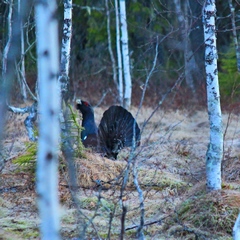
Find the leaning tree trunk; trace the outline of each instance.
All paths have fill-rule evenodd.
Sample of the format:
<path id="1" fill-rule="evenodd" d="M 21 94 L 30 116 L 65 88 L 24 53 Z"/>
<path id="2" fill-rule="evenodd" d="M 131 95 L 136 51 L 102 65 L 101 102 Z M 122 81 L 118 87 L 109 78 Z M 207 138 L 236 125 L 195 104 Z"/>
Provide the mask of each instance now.
<path id="1" fill-rule="evenodd" d="M 223 139 L 222 122 L 220 102 L 220 98 L 218 78 L 217 59 L 216 37 L 215 28 L 215 17 L 216 11 L 215 0 L 206 0 L 205 5 L 203 9 L 203 24 L 204 28 L 205 50 L 205 63 L 206 73 L 207 95 L 208 110 L 210 126 L 210 140 L 206 156 L 206 169 L 207 187 L 208 191 L 221 189 L 221 163 L 223 155 Z"/>
<path id="2" fill-rule="evenodd" d="M 126 5 L 125 0 L 120 0 L 120 12 L 121 32 L 122 52 L 123 59 L 124 77 L 125 88 L 124 95 L 124 107 L 128 109 L 131 105 L 132 85 L 130 70 L 130 61 L 128 43 L 128 35 L 127 26 L 126 9 Z"/>
<path id="3" fill-rule="evenodd" d="M 234 225 L 233 230 L 233 240 L 239 240 L 240 238 L 240 214 L 239 214 Z"/>
<path id="4" fill-rule="evenodd" d="M 39 131 L 38 153 L 37 160 L 37 184 L 38 200 L 41 223 L 41 238 L 54 240 L 59 239 L 59 211 L 58 188 L 58 156 L 60 132 L 59 122 L 60 104 L 60 94 L 58 85 L 59 63 L 58 28 L 58 23 L 56 17 L 56 1 L 38 0 L 35 4 L 35 11 L 37 42 L 38 68 L 39 94 L 39 110 L 40 114 Z"/>

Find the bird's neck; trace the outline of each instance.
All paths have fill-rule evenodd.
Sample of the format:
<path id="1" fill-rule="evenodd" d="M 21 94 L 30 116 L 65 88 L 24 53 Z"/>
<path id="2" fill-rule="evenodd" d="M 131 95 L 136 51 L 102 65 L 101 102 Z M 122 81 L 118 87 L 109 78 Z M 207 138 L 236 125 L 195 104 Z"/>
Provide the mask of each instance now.
<path id="1" fill-rule="evenodd" d="M 82 123 L 82 127 L 84 127 L 84 130 L 82 132 L 82 140 L 86 140 L 84 139 L 90 134 L 97 134 L 98 130 L 97 132 L 97 127 L 95 121 L 94 114 L 92 113 L 87 113 L 89 114 L 85 114 L 83 117 Z"/>

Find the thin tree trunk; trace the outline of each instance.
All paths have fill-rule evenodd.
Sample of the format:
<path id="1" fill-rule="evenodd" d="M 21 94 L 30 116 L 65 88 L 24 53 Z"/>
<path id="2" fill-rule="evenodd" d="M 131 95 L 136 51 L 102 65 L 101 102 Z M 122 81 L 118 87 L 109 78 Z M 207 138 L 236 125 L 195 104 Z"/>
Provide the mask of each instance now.
<path id="1" fill-rule="evenodd" d="M 62 107 L 60 117 L 61 124 L 62 142 L 62 148 L 65 159 L 68 164 L 69 182 L 70 190 L 75 189 L 77 184 L 76 181 L 76 175 L 74 163 L 73 158 L 74 152 L 71 139 L 71 128 L 70 130 L 71 125 L 69 117 L 71 115 L 67 106 L 68 101 L 69 83 L 70 56 L 71 49 L 72 29 L 72 0 L 64 0 L 64 20 L 62 40 L 61 53 L 61 65 L 60 63 L 61 68 L 60 70 L 61 72 L 59 77 L 59 81 L 61 85 L 62 103 Z"/>
<path id="2" fill-rule="evenodd" d="M 119 15 L 119 11 L 118 0 L 115 0 L 115 6 L 116 24 L 116 44 L 117 50 L 118 68 L 118 86 L 119 100 L 122 107 L 123 105 L 123 73 L 122 60 L 121 47 L 120 32 Z"/>
<path id="3" fill-rule="evenodd" d="M 2 138 L 5 121 L 5 115 L 7 108 L 7 103 L 9 100 L 9 93 L 13 83 L 13 79 L 15 78 L 15 62 L 19 60 L 20 50 L 20 20 L 24 21 L 26 17 L 26 14 L 28 10 L 26 6 L 22 3 L 21 10 L 21 15 L 16 10 L 13 15 L 13 0 L 9 1 L 8 25 L 8 39 L 5 47 L 3 52 L 2 69 L 2 78 L 0 82 L 0 141 Z M 5 160 L 0 153 L 0 171 L 3 169 Z"/>
<path id="4" fill-rule="evenodd" d="M 208 110 L 210 126 L 210 140 L 207 151 L 206 156 L 206 171 L 207 187 L 208 191 L 221 189 L 221 165 L 223 154 L 223 141 L 222 120 L 220 102 L 220 98 L 218 78 L 217 59 L 216 37 L 215 28 L 215 19 L 216 11 L 215 0 L 206 0 L 205 5 L 203 8 L 203 24 L 204 28 L 205 50 L 205 63 L 206 73 L 207 95 Z"/>
<path id="5" fill-rule="evenodd" d="M 181 35 L 180 40 L 183 44 L 182 48 L 184 52 L 184 63 L 185 67 L 184 69 L 185 73 L 185 77 L 186 83 L 193 93 L 194 92 L 195 92 L 194 80 L 193 75 L 193 71 L 198 71 L 198 67 L 196 63 L 195 57 L 191 49 L 191 42 L 189 37 L 190 33 L 189 25 L 189 1 L 184 1 L 183 12 L 181 6 L 181 1 L 179 0 L 174 0 L 175 10 L 177 15 L 178 23 L 179 21 Z"/>
<path id="6" fill-rule="evenodd" d="M 229 6 L 231 13 L 232 30 L 234 43 L 236 52 L 237 63 L 237 67 L 239 73 L 240 71 L 240 49 L 238 41 L 236 28 L 235 19 L 235 8 L 233 7 L 232 0 L 228 0 Z"/>
<path id="7" fill-rule="evenodd" d="M 20 71 L 20 82 L 21 94 L 25 103 L 26 99 L 27 101 L 27 97 L 26 84 L 25 86 L 26 81 L 25 64 L 25 52 L 24 35 L 24 29 L 22 20 L 20 20 L 20 24 L 21 40 L 21 56 L 19 69 Z M 18 0 L 18 11 L 20 15 L 21 7 L 21 0 Z"/>
<path id="8" fill-rule="evenodd" d="M 12 18 L 13 4 L 13 0 L 11 0 L 9 1 L 9 5 L 8 22 L 7 20 L 8 24 L 8 40 L 4 49 L 3 54 L 2 66 L 2 70 L 3 82 L 5 79 L 5 75 L 7 71 L 7 63 L 8 55 L 12 39 Z"/>
<path id="9" fill-rule="evenodd" d="M 56 17 L 56 1 L 39 0 L 35 4 L 35 12 L 37 40 L 38 69 L 39 93 L 39 110 L 40 114 L 38 151 L 37 162 L 37 184 L 38 200 L 41 223 L 41 239 L 46 240 L 48 239 L 55 240 L 59 239 L 59 211 L 58 188 L 58 156 L 60 132 L 59 122 L 60 104 L 60 93 L 57 78 L 59 74 L 59 59 L 58 32 L 58 25 Z"/>
<path id="10" fill-rule="evenodd" d="M 107 17 L 107 26 L 108 42 L 108 48 L 112 64 L 113 75 L 113 79 L 116 86 L 118 86 L 117 80 L 117 76 L 116 61 L 113 53 L 112 46 L 111 37 L 110 20 L 110 14 L 109 9 L 108 0 L 105 0 L 106 13 Z"/>
<path id="11" fill-rule="evenodd" d="M 62 98 L 66 100 L 67 96 L 64 96 L 68 93 L 69 79 L 70 59 L 71 42 L 72 34 L 72 0 L 64 0 L 64 16 L 63 35 L 62 39 L 61 56 L 60 73 L 59 80 L 61 87 Z"/>
<path id="12" fill-rule="evenodd" d="M 130 70 L 130 61 L 128 43 L 128 35 L 127 26 L 126 9 L 126 5 L 125 0 L 120 0 L 120 12 L 121 32 L 122 52 L 123 63 L 124 73 L 124 83 L 125 87 L 124 96 L 124 104 L 123 104 L 126 109 L 129 109 L 131 105 L 132 88 L 132 84 Z"/>
<path id="13" fill-rule="evenodd" d="M 233 240 L 239 240 L 240 238 L 240 214 L 239 214 L 234 225 L 233 230 Z"/>

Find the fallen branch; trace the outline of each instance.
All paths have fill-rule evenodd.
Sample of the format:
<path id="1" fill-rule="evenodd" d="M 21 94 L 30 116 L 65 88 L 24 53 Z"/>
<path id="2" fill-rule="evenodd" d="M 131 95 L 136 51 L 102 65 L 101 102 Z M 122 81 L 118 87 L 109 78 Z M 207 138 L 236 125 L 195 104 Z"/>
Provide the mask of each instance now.
<path id="1" fill-rule="evenodd" d="M 168 217 L 168 215 L 164 217 L 157 220 L 156 220 L 146 223 L 143 225 L 144 227 L 147 226 L 159 223 L 162 223 L 160 222 Z M 126 231 L 131 230 L 137 228 L 139 228 L 139 225 L 133 225 L 128 227 L 124 230 Z"/>
<path id="2" fill-rule="evenodd" d="M 34 122 L 36 121 L 37 117 L 37 102 L 35 102 L 30 106 L 22 108 L 17 108 L 12 106 L 8 106 L 9 111 L 11 111 L 15 113 L 20 113 L 22 114 L 29 113 L 29 114 L 25 120 L 24 119 L 24 124 L 27 130 L 28 136 L 30 141 L 36 141 L 37 139 L 37 138 L 34 133 Z"/>

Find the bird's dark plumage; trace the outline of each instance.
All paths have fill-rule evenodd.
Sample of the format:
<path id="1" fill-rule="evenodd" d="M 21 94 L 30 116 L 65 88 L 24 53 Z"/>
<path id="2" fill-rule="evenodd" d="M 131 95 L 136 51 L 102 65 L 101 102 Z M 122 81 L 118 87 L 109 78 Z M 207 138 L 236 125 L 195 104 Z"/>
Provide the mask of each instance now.
<path id="1" fill-rule="evenodd" d="M 94 113 L 92 108 L 90 104 L 85 101 L 77 100 L 76 108 L 80 110 L 82 114 L 82 125 L 84 129 L 81 134 L 81 138 L 85 146 L 89 147 L 99 147 L 100 151 L 104 152 L 107 157 L 116 159 L 118 154 L 122 148 L 127 147 L 135 147 L 139 145 L 141 136 L 139 127 L 136 121 L 130 112 L 120 106 L 112 106 L 107 110 L 104 113 L 98 129 L 95 123 Z"/>

